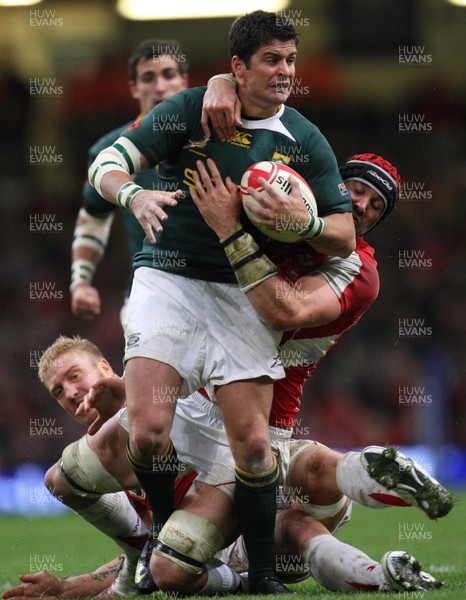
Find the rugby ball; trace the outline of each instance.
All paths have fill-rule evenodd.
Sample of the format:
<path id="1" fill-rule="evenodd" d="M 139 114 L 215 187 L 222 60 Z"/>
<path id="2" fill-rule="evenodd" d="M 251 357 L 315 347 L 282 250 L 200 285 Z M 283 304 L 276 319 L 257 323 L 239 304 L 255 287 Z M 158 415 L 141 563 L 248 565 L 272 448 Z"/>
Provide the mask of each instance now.
<path id="1" fill-rule="evenodd" d="M 242 176 L 240 190 L 243 207 L 250 221 L 253 215 L 246 203 L 248 202 L 256 206 L 260 206 L 257 200 L 248 193 L 248 188 L 253 188 L 267 197 L 269 196 L 257 179 L 261 177 L 280 193 L 290 195 L 291 187 L 288 176 L 293 175 L 299 183 L 304 204 L 311 215 L 318 216 L 317 205 L 313 192 L 303 177 L 290 167 L 281 163 L 270 161 L 263 161 L 251 165 Z M 274 227 L 253 223 L 256 228 L 269 237 L 278 241 L 289 243 L 301 241 L 297 233 L 304 228 L 295 214 L 277 216 Z"/>

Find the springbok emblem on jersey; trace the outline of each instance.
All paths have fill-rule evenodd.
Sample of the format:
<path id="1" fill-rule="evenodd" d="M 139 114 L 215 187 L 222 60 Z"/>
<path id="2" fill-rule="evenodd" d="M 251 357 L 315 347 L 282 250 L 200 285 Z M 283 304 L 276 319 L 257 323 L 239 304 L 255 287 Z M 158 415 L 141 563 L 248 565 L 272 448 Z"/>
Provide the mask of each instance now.
<path id="1" fill-rule="evenodd" d="M 198 141 L 194 141 L 190 140 L 189 139 L 188 144 L 183 147 L 184 149 L 197 148 L 204 148 L 207 144 L 210 139 L 210 137 L 209 136 L 205 136 L 202 140 Z"/>

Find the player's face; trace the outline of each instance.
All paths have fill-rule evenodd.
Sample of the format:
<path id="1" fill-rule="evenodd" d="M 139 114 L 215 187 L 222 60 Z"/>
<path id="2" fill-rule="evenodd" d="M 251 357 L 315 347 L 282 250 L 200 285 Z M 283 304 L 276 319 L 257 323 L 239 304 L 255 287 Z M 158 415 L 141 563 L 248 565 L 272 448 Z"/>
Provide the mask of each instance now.
<path id="1" fill-rule="evenodd" d="M 85 415 L 76 416 L 76 411 L 93 384 L 98 379 L 110 375 L 112 370 L 109 364 L 104 360 L 98 361 L 81 351 L 70 351 L 61 355 L 51 364 L 46 373 L 46 379 L 45 383 L 50 393 L 69 414 L 85 425 L 90 425 L 99 415 L 94 408 Z"/>
<path id="2" fill-rule="evenodd" d="M 136 69 L 137 76 L 135 82 L 129 82 L 131 92 L 133 97 L 139 100 L 142 115 L 147 114 L 155 105 L 177 93 L 187 87 L 187 76 L 180 73 L 178 62 L 172 56 L 166 55 L 162 55 L 158 57 L 140 60 Z"/>
<path id="3" fill-rule="evenodd" d="M 297 51 L 295 43 L 291 41 L 284 42 L 279 40 L 275 40 L 268 44 L 262 46 L 251 56 L 249 68 L 237 57 L 233 57 L 232 66 L 238 82 L 240 98 L 243 104 L 244 112 L 250 116 L 267 117 L 272 116 L 279 105 L 287 100 L 291 92 L 292 83 L 295 75 L 295 64 Z"/>
<path id="4" fill-rule="evenodd" d="M 379 219 L 383 212 L 385 207 L 385 203 L 379 194 L 369 186 L 359 181 L 352 180 L 345 183 L 351 197 L 353 209 L 353 218 L 355 225 L 357 237 L 362 236 Z"/>

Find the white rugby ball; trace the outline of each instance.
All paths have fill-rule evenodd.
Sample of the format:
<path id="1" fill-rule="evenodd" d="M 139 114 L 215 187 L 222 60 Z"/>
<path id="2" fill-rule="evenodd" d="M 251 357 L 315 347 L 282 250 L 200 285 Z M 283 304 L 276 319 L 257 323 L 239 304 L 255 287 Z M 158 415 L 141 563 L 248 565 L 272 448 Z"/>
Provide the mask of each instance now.
<path id="1" fill-rule="evenodd" d="M 243 207 L 250 221 L 252 214 L 245 202 L 260 206 L 257 200 L 247 192 L 249 186 L 267 197 L 267 193 L 257 180 L 261 177 L 280 193 L 287 195 L 291 193 L 291 185 L 288 180 L 290 175 L 295 176 L 299 183 L 304 204 L 311 215 L 318 216 L 316 201 L 313 192 L 303 177 L 291 168 L 281 163 L 270 161 L 263 161 L 251 165 L 242 176 L 240 190 Z M 303 229 L 302 225 L 294 214 L 278 216 L 274 227 L 270 227 L 253 223 L 261 232 L 275 240 L 288 243 L 293 243 L 301 240 L 297 233 Z"/>

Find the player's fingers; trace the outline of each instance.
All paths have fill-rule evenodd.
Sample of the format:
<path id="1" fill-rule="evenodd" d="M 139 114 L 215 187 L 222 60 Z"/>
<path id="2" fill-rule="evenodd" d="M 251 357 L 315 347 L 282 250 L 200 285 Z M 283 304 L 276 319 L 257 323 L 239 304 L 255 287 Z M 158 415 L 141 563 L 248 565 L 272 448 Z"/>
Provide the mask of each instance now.
<path id="1" fill-rule="evenodd" d="M 202 110 L 201 119 L 201 125 L 205 136 L 210 138 L 211 137 L 211 133 L 208 122 L 209 122 L 209 117 L 208 113 L 203 106 Z"/>
<path id="2" fill-rule="evenodd" d="M 195 191 L 199 201 L 205 201 L 206 191 L 201 181 L 199 173 L 197 171 L 193 171 L 192 176 L 193 174 L 193 179 L 195 186 Z M 194 188 L 190 188 L 191 195 L 193 198 L 192 192 Z"/>
<path id="3" fill-rule="evenodd" d="M 6 599 L 24 596 L 23 595 L 23 591 L 26 586 L 16 586 L 18 587 L 11 588 L 7 590 L 2 593 L 2 599 Z"/>
<path id="4" fill-rule="evenodd" d="M 266 193 L 263 197 L 263 204 L 269 207 L 272 207 L 274 201 L 282 199 L 275 188 L 268 182 L 262 177 L 258 177 L 257 181 L 263 188 Z"/>
<path id="5" fill-rule="evenodd" d="M 153 231 L 152 226 L 150 223 L 145 223 L 143 224 L 141 223 L 142 228 L 151 244 L 155 244 L 156 243 L 156 239 Z M 156 230 L 158 233 L 162 231 L 162 229 L 160 225 L 159 226 Z"/>
<path id="6" fill-rule="evenodd" d="M 210 158 L 207 159 L 207 164 L 209 168 L 211 174 L 214 181 L 215 188 L 220 188 L 224 187 L 224 184 L 220 173 L 218 169 L 214 160 Z"/>
<path id="7" fill-rule="evenodd" d="M 250 201 L 246 201 L 246 205 L 250 212 L 252 213 L 251 218 L 255 221 L 259 219 L 270 219 L 269 213 L 267 210 L 260 207 L 255 204 L 251 203 Z"/>
<path id="8" fill-rule="evenodd" d="M 207 192 L 212 191 L 213 187 L 213 185 L 209 174 L 203 162 L 199 160 L 195 162 L 198 170 L 199 176 L 202 182 L 202 185 L 206 188 Z"/>
<path id="9" fill-rule="evenodd" d="M 220 139 L 223 142 L 227 141 L 228 137 L 228 128 L 226 119 L 224 114 L 220 108 L 214 108 L 216 109 L 209 110 L 209 112 L 211 123 Z"/>
<path id="10" fill-rule="evenodd" d="M 207 116 L 207 120 L 208 120 L 222 142 L 226 140 L 223 139 L 223 133 L 219 125 L 218 115 L 218 111 L 214 111 L 209 108 L 203 109 Z"/>
<path id="11" fill-rule="evenodd" d="M 248 187 L 247 189 L 247 193 L 253 197 L 259 204 L 258 209 L 260 208 L 264 210 L 270 210 L 269 203 L 269 199 L 267 195 L 262 192 L 260 192 L 253 188 Z"/>
<path id="12" fill-rule="evenodd" d="M 157 206 L 177 206 L 177 199 L 181 193 L 181 190 L 177 190 L 176 192 L 168 192 L 158 191 L 155 199 Z"/>
<path id="13" fill-rule="evenodd" d="M 239 201 L 240 199 L 238 187 L 231 179 L 228 175 L 226 179 L 225 178 L 225 183 L 228 190 L 231 196 L 233 196 Z"/>
<path id="14" fill-rule="evenodd" d="M 190 194 L 194 202 L 199 209 L 202 205 L 202 199 L 195 188 L 190 188 Z"/>
<path id="15" fill-rule="evenodd" d="M 299 187 L 298 179 L 293 175 L 290 174 L 288 180 L 291 185 L 292 188 L 296 188 Z"/>
<path id="16" fill-rule="evenodd" d="M 226 111 L 225 116 L 225 133 L 228 141 L 234 139 L 236 131 L 235 129 L 236 119 L 237 121 L 236 105 Z"/>
<path id="17" fill-rule="evenodd" d="M 240 101 L 238 99 L 235 105 L 235 125 L 239 126 L 243 126 L 243 123 L 241 117 L 241 110 L 242 106 Z"/>

